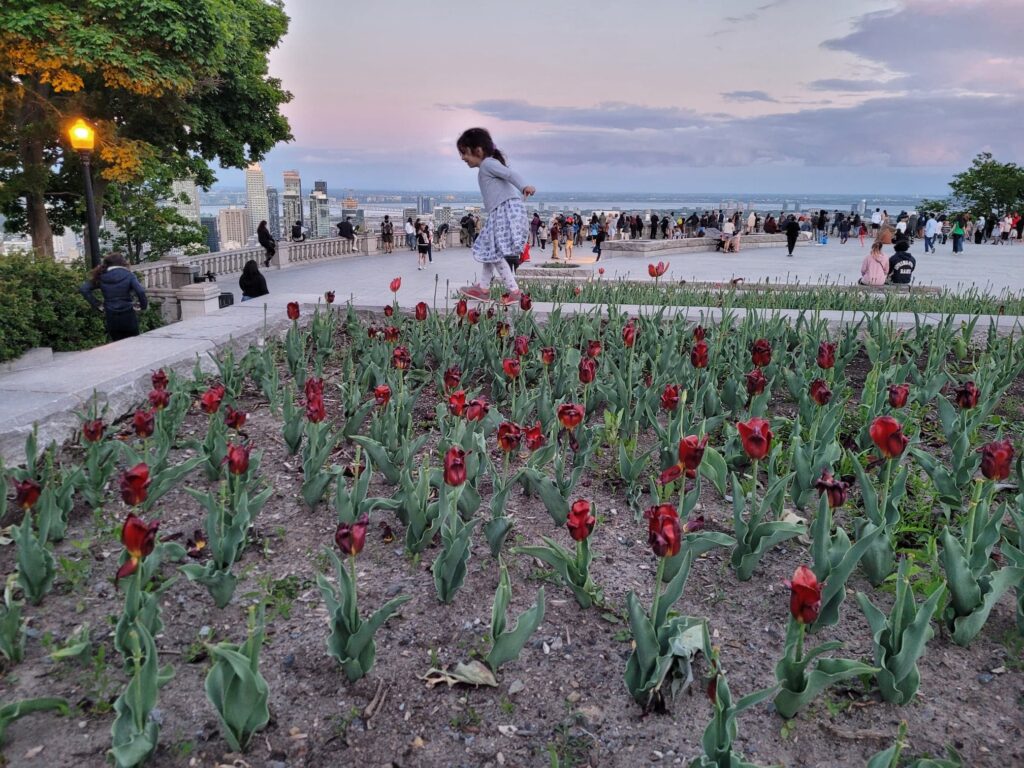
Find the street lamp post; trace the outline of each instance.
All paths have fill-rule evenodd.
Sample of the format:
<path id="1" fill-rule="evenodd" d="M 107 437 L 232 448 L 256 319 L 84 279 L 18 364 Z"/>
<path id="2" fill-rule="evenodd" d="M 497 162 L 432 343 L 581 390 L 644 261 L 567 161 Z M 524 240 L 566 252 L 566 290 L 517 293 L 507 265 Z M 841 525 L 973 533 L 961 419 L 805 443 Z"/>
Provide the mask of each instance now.
<path id="1" fill-rule="evenodd" d="M 78 152 L 81 159 L 86 199 L 87 221 L 90 249 L 91 266 L 95 269 L 99 264 L 100 254 L 94 197 L 91 176 L 91 154 L 94 148 L 94 142 L 95 134 L 93 128 L 79 117 L 69 130 L 69 134 L 72 147 Z"/>

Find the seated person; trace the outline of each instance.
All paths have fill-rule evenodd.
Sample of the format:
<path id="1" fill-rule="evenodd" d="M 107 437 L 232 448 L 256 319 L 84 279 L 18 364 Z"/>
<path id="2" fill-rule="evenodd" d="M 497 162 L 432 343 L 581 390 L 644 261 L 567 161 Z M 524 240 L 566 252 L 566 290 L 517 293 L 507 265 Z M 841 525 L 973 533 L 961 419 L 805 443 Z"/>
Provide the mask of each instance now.
<path id="1" fill-rule="evenodd" d="M 740 232 L 737 230 L 729 239 L 725 251 L 735 253 L 739 252 L 740 248 Z"/>
<path id="2" fill-rule="evenodd" d="M 899 238 L 894 244 L 895 253 L 889 258 L 888 277 L 893 285 L 905 285 L 911 283 L 913 273 L 916 267 L 916 259 L 909 252 L 909 239 Z"/>
<path id="3" fill-rule="evenodd" d="M 249 260 L 245 265 L 239 280 L 239 286 L 242 293 L 242 302 L 261 296 L 269 294 L 265 278 L 260 272 L 256 260 Z"/>

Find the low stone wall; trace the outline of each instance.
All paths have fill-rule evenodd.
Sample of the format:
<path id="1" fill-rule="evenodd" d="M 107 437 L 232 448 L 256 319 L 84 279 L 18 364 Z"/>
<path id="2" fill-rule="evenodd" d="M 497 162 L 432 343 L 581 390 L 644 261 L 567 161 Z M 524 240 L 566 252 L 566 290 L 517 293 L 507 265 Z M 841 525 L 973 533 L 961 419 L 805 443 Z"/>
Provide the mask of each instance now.
<path id="1" fill-rule="evenodd" d="M 602 260 L 620 257 L 636 257 L 653 258 L 685 254 L 689 252 L 697 252 L 714 251 L 719 240 L 717 237 L 697 237 L 672 240 L 607 240 L 602 246 Z M 757 248 L 786 246 L 786 236 L 781 234 L 753 234 L 740 236 L 740 250 Z M 798 247 L 811 244 L 811 238 L 800 237 L 797 242 Z"/>

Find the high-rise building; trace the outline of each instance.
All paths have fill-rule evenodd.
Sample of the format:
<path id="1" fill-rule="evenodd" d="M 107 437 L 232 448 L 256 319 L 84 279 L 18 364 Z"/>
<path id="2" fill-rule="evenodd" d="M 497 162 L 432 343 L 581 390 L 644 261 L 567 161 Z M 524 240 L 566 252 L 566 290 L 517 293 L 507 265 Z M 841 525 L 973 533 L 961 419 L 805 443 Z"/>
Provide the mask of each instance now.
<path id="1" fill-rule="evenodd" d="M 453 207 L 445 205 L 446 206 L 439 206 L 433 209 L 433 213 L 435 226 L 439 228 L 442 224 L 448 224 L 450 228 L 453 217 L 452 208 Z"/>
<path id="2" fill-rule="evenodd" d="M 326 181 L 322 180 L 316 180 L 314 183 L 314 191 L 322 192 L 325 195 L 327 195 L 327 186 Z"/>
<path id="3" fill-rule="evenodd" d="M 277 189 L 273 187 L 267 187 L 266 192 L 268 207 L 268 227 L 272 235 L 276 239 L 281 237 L 281 213 L 279 197 Z"/>
<path id="4" fill-rule="evenodd" d="M 286 191 L 282 198 L 283 215 L 282 222 L 282 232 L 283 236 L 290 236 L 292 226 L 297 222 L 301 223 L 304 220 L 302 198 L 290 191 Z"/>
<path id="5" fill-rule="evenodd" d="M 205 229 L 206 235 L 206 242 L 209 252 L 213 253 L 220 250 L 220 244 L 218 232 L 218 225 L 217 218 L 212 216 L 201 216 L 200 221 L 201 226 Z"/>
<path id="6" fill-rule="evenodd" d="M 357 199 L 350 195 L 345 197 L 342 201 L 342 208 L 345 210 L 355 210 L 359 208 L 359 204 Z"/>
<path id="7" fill-rule="evenodd" d="M 423 215 L 427 215 L 433 212 L 435 201 L 433 197 L 421 196 L 417 196 L 417 213 Z"/>
<path id="8" fill-rule="evenodd" d="M 247 168 L 245 173 L 247 204 L 252 231 L 255 232 L 260 222 L 268 219 L 269 214 L 265 178 L 263 171 L 258 163 L 254 163 Z"/>
<path id="9" fill-rule="evenodd" d="M 309 196 L 309 238 L 313 239 L 330 237 L 332 233 L 330 214 L 329 200 L 324 192 L 315 189 Z"/>
<path id="10" fill-rule="evenodd" d="M 302 197 L 302 188 L 300 175 L 298 171 L 294 170 L 283 171 L 284 187 L 284 194 L 292 193 Z"/>
<path id="11" fill-rule="evenodd" d="M 200 205 L 197 187 L 193 179 L 177 179 L 172 181 L 172 199 L 169 204 L 183 217 L 191 222 L 198 224 L 200 220 Z"/>
<path id="12" fill-rule="evenodd" d="M 218 216 L 218 228 L 221 250 L 231 250 L 244 247 L 254 231 L 251 225 L 250 211 L 245 208 L 233 206 L 220 209 Z"/>

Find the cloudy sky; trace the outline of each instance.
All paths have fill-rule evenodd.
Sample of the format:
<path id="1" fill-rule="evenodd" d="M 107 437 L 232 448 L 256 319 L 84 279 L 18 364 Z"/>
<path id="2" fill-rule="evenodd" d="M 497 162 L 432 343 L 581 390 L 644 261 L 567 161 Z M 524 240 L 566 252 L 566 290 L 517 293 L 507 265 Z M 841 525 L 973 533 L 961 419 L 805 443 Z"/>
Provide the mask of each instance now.
<path id="1" fill-rule="evenodd" d="M 453 141 L 463 128 L 483 124 L 525 177 L 541 191 L 771 192 L 831 192 L 943 193 L 948 179 L 982 150 L 1004 161 L 1024 161 L 1024 0 L 729 0 L 639 0 L 629 3 L 600 0 L 520 0 L 512 4 L 476 0 L 348 2 L 285 0 L 291 30 L 271 58 L 271 71 L 295 97 L 285 108 L 295 140 L 272 151 L 263 164 L 270 183 L 281 187 L 280 171 L 298 167 L 305 179 L 325 178 L 331 188 L 475 189 L 475 175 L 458 160 Z M 241 173 L 219 170 L 222 185 L 241 185 Z"/>

